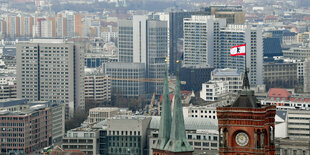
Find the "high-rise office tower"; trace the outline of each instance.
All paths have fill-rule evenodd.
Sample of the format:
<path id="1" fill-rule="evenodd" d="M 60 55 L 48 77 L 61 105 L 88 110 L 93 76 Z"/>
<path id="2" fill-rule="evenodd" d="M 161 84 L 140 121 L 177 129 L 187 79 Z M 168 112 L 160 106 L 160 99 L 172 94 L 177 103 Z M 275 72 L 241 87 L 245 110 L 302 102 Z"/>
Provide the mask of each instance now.
<path id="1" fill-rule="evenodd" d="M 27 42 L 21 42 L 17 44 L 17 83 L 17 98 L 25 98 L 31 101 L 51 101 L 55 103 L 63 103 L 67 105 L 69 112 L 65 113 L 67 117 L 71 117 L 75 110 L 84 109 L 84 47 L 73 43 L 74 42 L 68 42 L 58 39 L 34 39 Z"/>
<path id="2" fill-rule="evenodd" d="M 180 39 L 183 39 L 183 24 L 184 18 L 190 18 L 191 16 L 192 15 L 196 13 L 197 12 L 190 12 L 178 11 L 176 12 L 169 12 L 169 18 L 168 22 L 169 28 L 169 40 L 168 38 L 169 44 L 169 72 L 174 73 L 175 73 L 176 69 L 176 61 L 180 59 L 181 53 L 178 49 L 178 43 Z"/>
<path id="3" fill-rule="evenodd" d="M 246 55 L 247 63 L 246 65 L 249 70 L 249 78 L 251 86 L 259 85 L 263 84 L 263 43 L 262 30 L 258 27 L 253 27 L 249 25 L 229 25 L 225 28 L 220 30 L 220 33 L 215 42 L 214 47 L 214 68 L 228 68 L 239 69 L 243 72 L 245 68 L 244 64 L 245 60 L 245 56 L 238 56 L 232 57 L 229 52 L 231 47 L 242 44 L 246 44 Z"/>
<path id="4" fill-rule="evenodd" d="M 214 52 L 214 40 L 219 33 L 220 28 L 222 28 L 226 26 L 226 20 L 224 19 L 216 18 L 213 16 L 198 16 L 194 15 L 190 18 L 185 18 L 184 21 L 184 58 L 183 65 L 186 66 L 213 66 L 214 55 L 213 50 Z"/>
<path id="5" fill-rule="evenodd" d="M 168 30 L 166 21 L 161 21 L 154 19 L 148 17 L 143 15 L 135 15 L 132 20 L 120 21 L 119 24 L 119 52 L 120 62 L 125 62 L 144 63 L 146 67 L 146 77 L 154 79 L 162 79 L 164 75 L 165 56 L 168 56 Z M 151 93 L 161 94 L 162 87 L 162 83 L 147 83 L 147 90 Z"/>

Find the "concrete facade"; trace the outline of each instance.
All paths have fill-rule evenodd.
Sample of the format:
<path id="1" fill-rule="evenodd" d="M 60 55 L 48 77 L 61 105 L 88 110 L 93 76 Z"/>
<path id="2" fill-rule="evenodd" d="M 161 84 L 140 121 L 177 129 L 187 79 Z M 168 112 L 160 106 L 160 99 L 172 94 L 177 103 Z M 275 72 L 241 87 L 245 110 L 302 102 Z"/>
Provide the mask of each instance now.
<path id="1" fill-rule="evenodd" d="M 76 110 L 83 109 L 85 105 L 84 98 L 84 46 L 76 45 L 70 42 L 66 42 L 60 39 L 34 39 L 28 42 L 21 42 L 17 44 L 17 97 L 21 98 L 25 98 L 31 101 L 51 101 L 55 103 L 60 103 L 67 104 L 69 111 L 66 117 L 71 117 Z"/>

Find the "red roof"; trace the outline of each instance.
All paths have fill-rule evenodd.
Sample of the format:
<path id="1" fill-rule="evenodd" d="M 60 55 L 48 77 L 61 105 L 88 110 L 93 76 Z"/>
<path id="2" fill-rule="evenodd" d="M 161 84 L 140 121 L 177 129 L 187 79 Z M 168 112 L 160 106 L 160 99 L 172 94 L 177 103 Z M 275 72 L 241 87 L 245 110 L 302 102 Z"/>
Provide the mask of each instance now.
<path id="1" fill-rule="evenodd" d="M 283 88 L 271 88 L 268 93 L 268 97 L 271 98 L 271 97 L 278 98 L 287 98 L 292 94 L 285 89 Z"/>

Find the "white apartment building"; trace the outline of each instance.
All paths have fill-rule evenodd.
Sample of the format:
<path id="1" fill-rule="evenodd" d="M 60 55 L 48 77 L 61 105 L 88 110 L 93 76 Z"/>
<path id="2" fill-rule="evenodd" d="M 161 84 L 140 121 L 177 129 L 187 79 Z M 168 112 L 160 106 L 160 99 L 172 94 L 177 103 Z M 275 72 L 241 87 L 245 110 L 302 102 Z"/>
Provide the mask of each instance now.
<path id="1" fill-rule="evenodd" d="M 100 122 L 112 117 L 114 117 L 118 115 L 131 115 L 132 113 L 132 111 L 130 111 L 127 109 L 123 109 L 115 107 L 96 107 L 98 108 L 93 108 L 89 110 L 89 114 L 88 116 L 87 123 L 91 123 Z"/>
<path id="2" fill-rule="evenodd" d="M 184 117 L 203 118 L 205 118 L 217 120 L 217 118 L 216 107 L 202 106 L 195 106 L 191 105 L 187 107 L 183 107 L 183 113 Z"/>
<path id="3" fill-rule="evenodd" d="M 220 99 L 224 96 L 226 96 L 229 92 L 229 82 L 227 81 L 221 81 L 211 80 L 207 82 L 202 84 L 202 90 L 200 92 L 200 98 L 201 98 L 206 101 L 216 101 Z"/>
<path id="4" fill-rule="evenodd" d="M 240 70 L 236 69 L 226 68 L 224 69 L 216 69 L 211 72 L 211 80 L 215 80 L 216 81 L 220 80 L 223 81 L 227 81 L 229 82 L 229 86 L 228 91 L 231 92 L 238 92 L 242 89 L 243 81 L 243 74 Z"/>
<path id="5" fill-rule="evenodd" d="M 254 86 L 263 84 L 263 42 L 262 31 L 260 27 L 253 27 L 249 25 L 228 25 L 226 28 L 220 29 L 219 37 L 215 37 L 214 60 L 214 68 L 229 68 L 238 69 L 244 72 L 245 68 L 244 61 L 245 63 L 245 56 L 230 56 L 230 48 L 234 46 L 242 44 L 246 44 L 246 55 L 247 63 L 246 65 L 248 69 L 249 73 L 249 81 L 251 86 Z"/>
<path id="6" fill-rule="evenodd" d="M 110 101 L 111 99 L 111 79 L 108 75 L 104 75 L 99 73 L 86 73 L 85 77 L 84 78 L 84 84 L 85 96 L 85 100 L 104 101 Z"/>
<path id="7" fill-rule="evenodd" d="M 66 114 L 66 118 L 71 117 L 77 109 L 84 109 L 85 102 L 84 101 L 84 47 L 76 44 L 59 39 L 35 39 L 25 42 L 19 42 L 17 45 L 17 79 L 17 98 L 25 98 L 30 101 L 50 101 L 54 103 L 62 103 L 67 105 L 69 111 Z"/>
<path id="8" fill-rule="evenodd" d="M 184 53 L 184 60 L 183 64 L 188 66 L 189 65 L 195 66 L 196 65 L 206 65 L 213 66 L 214 58 L 214 50 L 215 36 L 218 36 L 220 28 L 222 28 L 226 26 L 226 21 L 225 19 L 215 18 L 215 16 L 198 16 L 194 15 L 190 17 L 192 18 L 184 18 L 184 41 L 183 45 Z"/>

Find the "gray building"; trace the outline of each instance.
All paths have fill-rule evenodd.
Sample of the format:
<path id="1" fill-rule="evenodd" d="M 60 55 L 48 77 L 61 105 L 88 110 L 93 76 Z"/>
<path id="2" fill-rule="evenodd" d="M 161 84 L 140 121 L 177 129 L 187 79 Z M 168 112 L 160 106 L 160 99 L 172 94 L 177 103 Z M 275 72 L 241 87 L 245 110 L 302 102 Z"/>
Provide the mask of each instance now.
<path id="1" fill-rule="evenodd" d="M 168 26 L 166 21 L 160 21 L 147 16 L 141 15 L 135 15 L 132 20 L 119 21 L 119 62 L 125 62 L 144 63 L 146 71 L 146 77 L 154 79 L 162 79 L 164 75 L 165 56 L 168 56 Z M 148 93 L 152 93 L 161 94 L 162 88 L 162 83 L 147 83 L 147 87 Z"/>
<path id="2" fill-rule="evenodd" d="M 111 85 L 111 90 L 112 94 L 117 96 L 134 97 L 138 97 L 141 95 L 145 94 L 145 65 L 142 63 L 127 63 L 114 62 L 110 63 L 107 63 L 103 64 L 103 73 L 110 76 L 112 80 Z"/>
<path id="3" fill-rule="evenodd" d="M 118 117 L 114 117 L 107 120 L 107 124 L 108 128 L 107 130 L 108 142 L 108 154 L 111 155 L 116 155 L 125 154 L 136 155 L 147 154 L 143 151 L 146 149 L 147 145 L 147 141 L 146 137 L 147 129 L 149 125 L 151 119 L 150 117 L 140 116 L 116 116 Z"/>
<path id="4" fill-rule="evenodd" d="M 270 63 L 265 63 L 264 66 L 264 85 L 265 83 L 267 89 L 272 88 L 296 88 L 298 80 L 298 72 L 297 67 L 298 67 L 297 63 L 289 62 L 281 62 L 283 63 L 277 62 L 272 62 Z"/>
<path id="5" fill-rule="evenodd" d="M 63 138 L 62 148 L 65 150 L 78 150 L 83 152 L 88 155 L 96 155 L 99 153 L 98 150 L 98 145 L 99 131 L 96 129 L 89 128 L 88 126 L 86 127 L 79 127 L 68 131 Z"/>
<path id="6" fill-rule="evenodd" d="M 21 42 L 17 44 L 17 96 L 19 98 L 25 98 L 30 101 L 51 101 L 55 103 L 62 103 L 67 105 L 69 112 L 66 116 L 71 117 L 77 109 L 84 109 L 84 57 L 84 47 L 76 44 L 59 39 L 34 39 L 27 42 Z"/>
<path id="7" fill-rule="evenodd" d="M 246 65 L 249 70 L 249 81 L 251 86 L 254 86 L 263 84 L 263 41 L 262 32 L 261 28 L 257 27 L 253 27 L 249 25 L 229 25 L 225 28 L 220 30 L 219 36 L 215 39 L 214 58 L 214 68 L 228 68 L 239 69 L 242 73 L 245 68 L 244 62 L 245 56 L 230 56 L 230 48 L 237 45 L 246 44 L 246 55 L 247 63 Z"/>
<path id="8" fill-rule="evenodd" d="M 218 38 L 220 28 L 222 28 L 226 26 L 226 20 L 224 19 L 216 18 L 213 16 L 198 16 L 194 15 L 190 18 L 185 18 L 184 21 L 184 41 L 183 45 L 184 51 L 184 59 L 183 64 L 187 66 L 204 65 L 213 66 L 214 62 L 214 46 L 216 39 L 217 36 Z"/>

